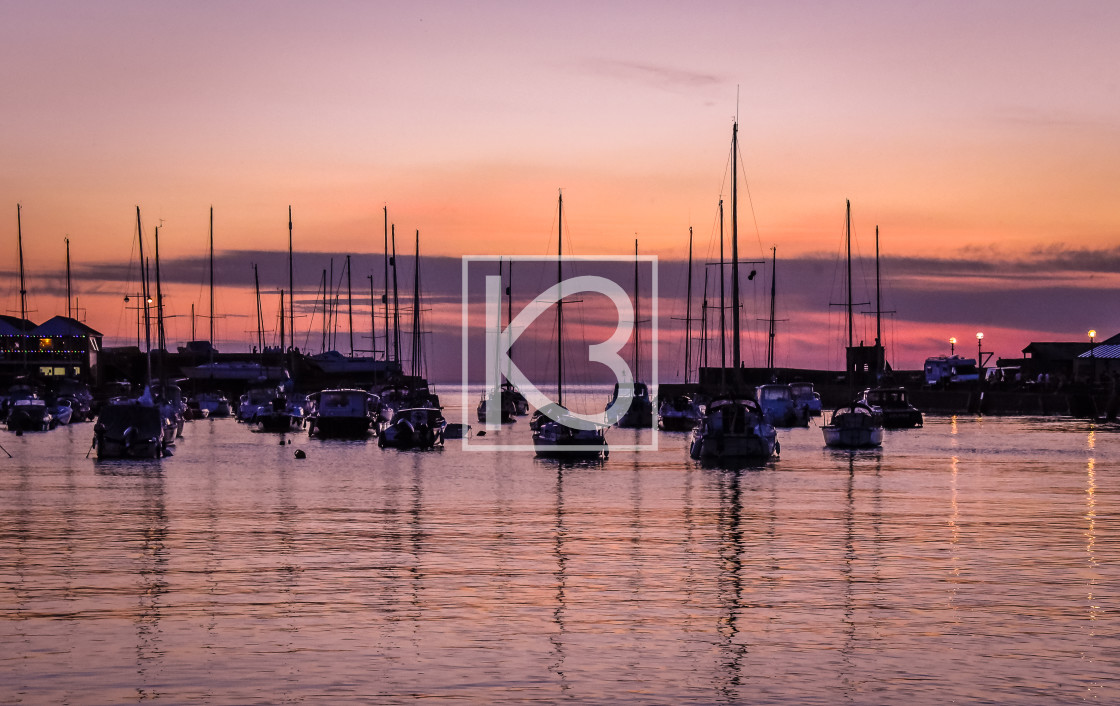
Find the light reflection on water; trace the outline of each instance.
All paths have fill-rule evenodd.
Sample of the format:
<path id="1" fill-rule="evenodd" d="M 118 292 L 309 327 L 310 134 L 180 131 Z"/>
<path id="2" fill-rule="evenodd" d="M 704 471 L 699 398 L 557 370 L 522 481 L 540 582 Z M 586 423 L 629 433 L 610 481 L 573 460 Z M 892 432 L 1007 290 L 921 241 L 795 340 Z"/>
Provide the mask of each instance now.
<path id="1" fill-rule="evenodd" d="M 686 460 L 684 434 L 664 434 L 659 452 L 615 453 L 603 464 L 557 464 L 522 454 L 464 452 L 454 444 L 432 453 L 382 451 L 372 442 L 332 442 L 254 434 L 231 420 L 193 422 L 172 458 L 154 462 L 96 462 L 87 458 L 90 425 L 0 439 L 16 458 L 0 460 L 0 639 L 0 702 L 99 704 L 159 699 L 172 703 L 403 702 L 423 695 L 472 702 L 889 702 L 1117 700 L 1120 642 L 1115 625 L 1118 582 L 1115 467 L 1120 431 L 1073 420 L 934 417 L 920 430 L 889 432 L 881 451 L 847 453 L 826 450 L 817 427 L 780 432 L 782 459 L 755 469 L 731 471 L 701 467 Z M 608 439 L 641 440 L 651 432 L 611 430 Z M 524 420 L 492 434 L 528 437 Z"/>

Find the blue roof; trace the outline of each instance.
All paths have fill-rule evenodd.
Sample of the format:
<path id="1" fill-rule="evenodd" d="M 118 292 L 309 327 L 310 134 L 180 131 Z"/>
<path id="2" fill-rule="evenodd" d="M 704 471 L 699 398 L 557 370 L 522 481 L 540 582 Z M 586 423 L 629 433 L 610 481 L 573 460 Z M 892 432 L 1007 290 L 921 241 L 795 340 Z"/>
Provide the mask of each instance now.
<path id="1" fill-rule="evenodd" d="M 1120 344 L 1102 344 L 1094 347 L 1078 356 L 1079 359 L 1099 358 L 1102 359 L 1120 359 Z"/>

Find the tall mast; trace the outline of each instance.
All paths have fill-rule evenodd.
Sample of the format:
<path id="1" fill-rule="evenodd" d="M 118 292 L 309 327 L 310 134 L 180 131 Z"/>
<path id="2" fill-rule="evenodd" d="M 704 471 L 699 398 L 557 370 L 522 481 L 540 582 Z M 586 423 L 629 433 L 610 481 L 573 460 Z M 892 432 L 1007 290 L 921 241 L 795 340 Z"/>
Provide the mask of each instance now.
<path id="1" fill-rule="evenodd" d="M 351 257 L 348 253 L 346 257 L 347 283 L 348 297 L 348 323 L 349 333 L 350 355 L 352 358 L 354 355 L 353 320 L 353 302 L 352 291 L 351 268 Z"/>
<path id="2" fill-rule="evenodd" d="M 563 319 L 562 314 L 563 296 L 562 290 L 558 293 L 557 312 L 557 405 L 563 406 L 563 381 Z M 562 213 L 563 209 L 562 192 L 560 192 L 558 200 L 558 248 L 557 271 L 557 284 L 562 283 Z"/>
<path id="3" fill-rule="evenodd" d="M 144 256 L 141 219 L 139 205 L 136 209 L 137 219 L 137 229 L 139 245 L 139 253 L 141 272 L 141 277 L 146 349 L 146 381 L 150 385 L 152 377 L 151 354 L 149 296 L 146 261 Z"/>
<path id="4" fill-rule="evenodd" d="M 74 311 L 71 305 L 72 299 L 71 274 L 70 249 L 70 242 L 68 237 L 65 238 L 66 250 L 66 285 L 67 307 L 67 318 L 74 318 Z"/>
<path id="5" fill-rule="evenodd" d="M 391 360 L 389 353 L 390 347 L 389 302 L 389 228 L 387 214 L 387 206 L 383 206 L 384 220 L 384 288 L 382 302 L 384 309 L 385 353 L 385 361 Z"/>
<path id="6" fill-rule="evenodd" d="M 21 213 L 21 205 L 17 203 L 17 225 L 18 247 L 20 278 L 20 306 L 21 328 L 24 324 L 21 321 L 26 321 L 27 311 L 26 291 L 24 265 L 24 260 L 22 242 Z"/>
<path id="7" fill-rule="evenodd" d="M 512 373 L 513 357 L 513 345 L 512 340 L 513 336 L 512 327 L 512 272 L 513 260 L 511 259 L 508 264 L 509 281 L 506 288 L 507 302 L 507 335 L 510 342 L 507 348 L 507 354 L 509 361 L 509 367 L 507 370 L 507 378 L 511 377 Z"/>
<path id="8" fill-rule="evenodd" d="M 295 348 L 294 308 L 294 272 L 293 259 L 292 236 L 293 227 L 291 206 L 289 204 L 289 219 L 288 223 L 289 231 L 289 246 L 288 250 L 289 270 L 289 286 L 288 290 L 289 300 L 289 334 L 291 338 L 290 348 L 294 355 Z M 280 344 L 283 348 L 283 339 Z"/>
<path id="9" fill-rule="evenodd" d="M 846 200 L 846 250 L 847 294 L 847 307 L 848 351 L 846 354 L 846 361 L 854 341 L 853 330 L 852 289 L 851 255 L 850 232 L 850 200 Z"/>
<path id="10" fill-rule="evenodd" d="M 720 199 L 719 206 L 720 228 L 720 260 L 719 275 L 720 294 L 719 298 L 720 318 L 720 336 L 721 386 L 726 387 L 726 343 L 727 333 L 726 329 L 725 280 L 724 245 L 724 211 L 723 200 Z"/>
<path id="11" fill-rule="evenodd" d="M 209 215 L 209 313 L 210 311 L 209 322 L 210 360 L 213 363 L 214 338 L 214 273 L 213 250 L 213 208 L 211 205 Z"/>
<path id="12" fill-rule="evenodd" d="M 333 278 L 333 256 L 330 260 L 330 270 L 329 277 L 326 281 L 325 301 L 324 302 L 326 308 L 325 331 L 326 344 L 323 350 L 336 350 L 335 335 L 337 328 L 336 312 L 337 296 Z"/>
<path id="13" fill-rule="evenodd" d="M 394 361 L 400 363 L 400 328 L 399 295 L 398 276 L 396 264 L 395 235 L 395 224 L 391 226 L 392 250 L 392 254 L 390 260 L 392 266 L 393 284 L 393 327 Z"/>
<path id="14" fill-rule="evenodd" d="M 161 283 L 159 249 L 159 225 L 155 229 L 155 272 L 156 294 L 157 328 L 157 344 L 160 351 L 159 372 L 161 383 L 164 379 L 165 375 L 165 369 L 164 358 L 166 351 L 166 343 L 164 327 L 163 308 L 163 301 Z"/>
<path id="15" fill-rule="evenodd" d="M 414 286 L 413 297 L 413 320 L 412 343 L 412 375 L 418 377 L 423 377 L 421 333 L 420 277 L 419 242 L 419 232 L 417 228 L 415 238 Z"/>
<path id="16" fill-rule="evenodd" d="M 734 309 L 733 324 L 733 364 L 736 370 L 735 383 L 739 384 L 739 377 L 738 370 L 741 363 L 740 340 L 740 309 L 738 261 L 737 220 L 737 121 L 733 126 L 732 153 L 732 180 L 731 185 L 732 213 L 732 305 Z"/>
<path id="17" fill-rule="evenodd" d="M 321 288 L 323 293 L 322 308 L 322 327 L 321 352 L 326 352 L 327 348 L 328 325 L 328 300 L 329 294 L 327 278 L 327 270 L 323 268 L 321 278 Z"/>
<path id="18" fill-rule="evenodd" d="M 263 330 L 263 311 L 261 302 L 259 282 L 259 275 L 257 263 L 253 263 L 254 280 L 256 304 L 257 338 L 257 349 L 259 354 L 263 356 L 264 349 Z"/>
<path id="19" fill-rule="evenodd" d="M 635 313 L 634 320 L 634 340 L 633 363 L 633 372 L 635 379 L 638 379 L 640 367 L 640 301 L 639 278 L 638 253 L 638 240 L 635 238 L 634 285 L 634 294 L 635 300 L 634 309 Z"/>
<path id="20" fill-rule="evenodd" d="M 876 239 L 876 336 L 875 340 L 876 346 L 881 346 L 881 282 L 880 271 L 879 248 L 879 228 L 877 224 L 875 237 Z"/>
<path id="21" fill-rule="evenodd" d="M 686 325 L 685 348 L 685 384 L 687 385 L 689 381 L 691 362 L 691 306 L 692 284 L 692 258 L 693 230 L 690 225 L 689 234 L 689 252 L 687 276 L 686 315 L 685 319 Z"/>
<path id="22" fill-rule="evenodd" d="M 775 315 L 776 287 L 776 246 L 772 246 L 772 268 L 771 281 L 770 304 L 769 333 L 768 358 L 767 361 L 768 368 L 772 375 L 774 367 L 774 358 L 776 323 Z"/>

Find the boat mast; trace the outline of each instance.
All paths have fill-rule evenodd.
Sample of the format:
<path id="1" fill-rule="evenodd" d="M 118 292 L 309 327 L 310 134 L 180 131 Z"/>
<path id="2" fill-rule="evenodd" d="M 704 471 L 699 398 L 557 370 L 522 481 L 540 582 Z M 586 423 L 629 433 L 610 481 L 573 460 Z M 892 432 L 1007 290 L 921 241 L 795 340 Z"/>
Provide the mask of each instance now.
<path id="1" fill-rule="evenodd" d="M 384 248 L 383 252 L 384 256 L 384 288 L 382 302 L 384 309 L 385 353 L 385 359 L 387 363 L 391 359 L 389 355 L 390 346 L 389 305 L 389 228 L 387 214 L 387 206 L 383 206 L 384 222 Z"/>
<path id="2" fill-rule="evenodd" d="M 563 300 L 562 290 L 558 292 L 557 311 L 557 402 L 559 406 L 563 406 L 563 384 L 563 346 L 562 342 L 563 324 L 562 310 Z M 560 192 L 558 199 L 558 248 L 557 271 L 557 285 L 562 284 L 562 213 L 563 209 L 562 192 Z"/>
<path id="3" fill-rule="evenodd" d="M 417 228 L 415 238 L 414 286 L 413 299 L 412 363 L 412 374 L 416 377 L 423 377 L 421 336 L 420 283 L 419 236 L 419 232 Z"/>
<path id="4" fill-rule="evenodd" d="M 74 311 L 71 305 L 72 301 L 71 273 L 70 250 L 70 242 L 68 237 L 65 238 L 66 252 L 66 269 L 67 275 L 66 279 L 67 313 L 67 318 L 73 318 Z"/>
<path id="5" fill-rule="evenodd" d="M 146 382 L 150 386 L 152 377 L 150 327 L 149 294 L 147 272 L 147 267 L 143 250 L 142 228 L 139 205 L 136 209 L 137 219 L 137 229 L 139 245 L 139 253 L 141 272 L 141 277 L 145 334 L 146 358 Z"/>
<path id="6" fill-rule="evenodd" d="M 280 330 L 280 350 L 282 351 L 286 340 L 285 321 L 285 311 L 284 290 L 281 288 L 279 292 L 280 296 L 279 322 Z"/>
<path id="7" fill-rule="evenodd" d="M 773 375 L 774 367 L 774 357 L 776 324 L 775 313 L 776 291 L 776 246 L 772 246 L 772 268 L 771 281 L 770 304 L 769 333 L 768 358 L 767 363 L 770 374 Z"/>
<path id="8" fill-rule="evenodd" d="M 292 210 L 289 204 L 289 219 L 288 223 L 289 231 L 289 246 L 288 250 L 289 270 L 289 286 L 288 290 L 289 300 L 289 328 L 291 340 L 290 349 L 294 354 L 295 349 L 294 306 L 294 269 L 293 260 L 292 237 L 293 226 L 292 219 Z M 280 344 L 283 346 L 283 339 Z"/>
<path id="9" fill-rule="evenodd" d="M 159 351 L 159 377 L 162 384 L 165 378 L 165 364 L 166 344 L 163 314 L 163 301 L 161 283 L 159 249 L 159 225 L 155 229 L 155 272 L 156 294 L 157 328 L 157 339 Z"/>
<path id="10" fill-rule="evenodd" d="M 253 262 L 254 279 L 256 303 L 257 337 L 257 349 L 259 354 L 263 356 L 264 350 L 263 327 L 263 311 L 261 302 L 259 282 L 259 274 L 257 264 Z"/>
<path id="11" fill-rule="evenodd" d="M 720 285 L 720 333 L 721 387 L 726 388 L 726 314 L 725 293 L 726 289 L 725 278 L 724 245 L 724 211 L 723 202 L 721 198 L 719 204 L 720 228 L 720 265 L 719 269 L 720 275 L 719 279 Z"/>
<path id="12" fill-rule="evenodd" d="M 875 237 L 876 239 L 876 336 L 875 340 L 876 346 L 881 346 L 881 286 L 879 248 L 879 228 L 877 224 Z"/>
<path id="13" fill-rule="evenodd" d="M 846 367 L 849 367 L 847 360 L 854 342 L 853 327 L 852 292 L 852 283 L 850 231 L 850 200 L 846 200 L 846 224 L 845 228 L 846 240 L 847 300 L 847 305 L 848 351 L 846 351 Z"/>
<path id="14" fill-rule="evenodd" d="M 17 225 L 18 247 L 20 278 L 20 306 L 21 328 L 26 320 L 27 308 L 24 263 L 24 259 L 22 243 L 21 210 L 21 205 L 17 203 Z"/>
<path id="15" fill-rule="evenodd" d="M 513 260 L 511 259 L 508 264 L 509 282 L 506 288 L 507 302 L 507 332 L 509 343 L 507 347 L 507 353 L 509 361 L 509 367 L 507 370 L 507 379 L 512 375 L 513 355 L 513 345 L 512 340 L 513 336 L 512 329 L 512 272 Z"/>
<path id="16" fill-rule="evenodd" d="M 635 299 L 634 308 L 634 338 L 633 365 L 633 372 L 635 379 L 638 379 L 640 367 L 640 301 L 639 278 L 638 253 L 638 240 L 635 239 L 634 283 L 634 295 Z"/>
<path id="17" fill-rule="evenodd" d="M 209 213 L 209 306 L 210 313 L 209 320 L 210 363 L 213 363 L 214 355 L 214 275 L 213 252 L 213 208 L 211 205 Z"/>
<path id="18" fill-rule="evenodd" d="M 692 283 L 692 258 L 693 230 L 690 225 L 689 232 L 689 251 L 687 275 L 686 314 L 685 320 L 686 324 L 685 349 L 685 384 L 688 385 L 691 362 L 691 305 Z"/>
<path id="19" fill-rule="evenodd" d="M 348 253 L 346 257 L 347 283 L 348 297 L 348 323 L 349 333 L 350 355 L 352 358 L 354 355 L 353 320 L 353 305 L 351 271 L 351 257 Z"/>
<path id="20" fill-rule="evenodd" d="M 399 365 L 400 359 L 400 323 L 398 275 L 396 263 L 395 236 L 395 224 L 391 225 L 392 253 L 390 260 L 392 266 L 393 284 L 393 325 L 394 359 Z"/>
<path id="21" fill-rule="evenodd" d="M 737 224 L 737 154 L 738 150 L 737 133 L 737 121 L 733 125 L 732 154 L 732 180 L 731 185 L 732 213 L 732 305 L 734 309 L 733 324 L 733 362 L 736 372 L 734 379 L 737 387 L 741 381 L 739 371 L 741 363 L 740 336 L 740 305 L 738 259 Z"/>
<path id="22" fill-rule="evenodd" d="M 327 304 L 329 294 L 327 280 L 327 270 L 324 268 L 321 275 L 321 288 L 323 293 L 322 306 L 322 315 L 321 352 L 326 352 L 327 348 L 328 317 Z"/>

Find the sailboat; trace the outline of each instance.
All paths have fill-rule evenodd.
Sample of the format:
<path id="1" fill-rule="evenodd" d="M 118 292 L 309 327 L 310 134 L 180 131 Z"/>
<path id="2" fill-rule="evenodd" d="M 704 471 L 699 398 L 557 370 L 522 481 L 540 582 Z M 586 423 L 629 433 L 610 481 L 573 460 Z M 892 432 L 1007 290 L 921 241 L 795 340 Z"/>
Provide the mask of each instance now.
<path id="1" fill-rule="evenodd" d="M 821 426 L 826 446 L 845 449 L 871 448 L 882 445 L 883 429 L 880 417 L 867 403 L 854 400 L 854 372 L 852 365 L 846 361 L 846 374 L 849 386 L 849 403 L 834 410 L 828 424 Z M 845 237 L 847 257 L 847 303 L 848 351 L 853 348 L 853 329 L 851 263 L 851 233 L 850 200 L 846 206 L 846 216 Z"/>
<path id="2" fill-rule="evenodd" d="M 480 423 L 486 423 L 493 414 L 501 424 L 514 423 L 517 412 L 513 399 L 506 394 L 501 384 L 497 382 L 500 377 L 500 371 L 495 368 L 494 373 L 495 386 L 484 391 L 476 409 L 477 418 Z M 499 259 L 498 275 L 501 279 L 503 272 L 502 261 Z M 496 355 L 495 361 L 499 360 Z"/>
<path id="3" fill-rule="evenodd" d="M 152 395 L 151 342 L 148 280 L 144 256 L 140 210 L 138 206 L 136 210 L 141 268 L 142 300 L 146 341 L 146 387 L 142 395 L 135 399 L 121 398 L 113 400 L 102 406 L 95 424 L 93 445 L 97 452 L 97 459 L 126 458 L 160 458 L 170 453 L 166 432 L 169 421 Z"/>
<path id="4" fill-rule="evenodd" d="M 737 218 L 737 158 L 738 146 L 736 121 L 733 125 L 732 144 L 732 305 L 734 311 L 733 324 L 733 364 L 736 374 L 731 386 L 726 384 L 726 368 L 723 368 L 724 383 L 721 390 L 707 406 L 700 423 L 692 432 L 688 453 L 693 459 L 723 462 L 766 461 L 780 451 L 775 428 L 765 420 L 761 409 L 750 393 L 742 392 L 738 373 L 740 365 Z M 721 314 L 721 340 L 726 341 L 726 327 Z"/>
<path id="5" fill-rule="evenodd" d="M 620 428 L 650 428 L 653 422 L 653 406 L 648 385 L 643 382 L 634 381 L 630 383 L 615 383 L 611 399 L 606 406 L 607 411 L 623 398 L 629 397 L 629 405 L 616 423 Z M 640 318 L 640 299 L 638 253 L 638 241 L 635 240 L 634 285 L 635 311 L 632 369 L 636 377 L 640 371 L 640 358 L 641 342 L 639 334 Z"/>
<path id="6" fill-rule="evenodd" d="M 548 409 L 538 409 L 531 424 L 535 450 L 537 457 L 570 459 L 583 458 L 597 459 L 607 457 L 608 450 L 603 427 L 596 425 L 589 428 L 584 421 L 573 416 L 563 404 L 564 378 L 563 371 L 563 301 L 561 296 L 557 302 L 556 332 L 557 378 L 557 397 L 555 403 L 548 405 Z M 563 282 L 562 263 L 563 201 L 561 192 L 558 201 L 558 238 L 557 285 Z"/>
<path id="7" fill-rule="evenodd" d="M 910 402 L 908 391 L 902 386 L 877 386 L 862 391 L 861 400 L 877 412 L 885 429 L 903 429 L 923 426 L 923 414 Z M 882 355 L 881 314 L 881 283 L 879 263 L 879 230 L 877 225 L 876 232 L 876 349 L 878 362 L 884 362 L 886 357 Z M 880 372 L 887 366 L 880 366 Z"/>
<path id="8" fill-rule="evenodd" d="M 666 431 L 689 431 L 697 425 L 702 415 L 701 408 L 692 394 L 683 392 L 669 397 L 659 398 L 658 413 L 659 428 Z M 689 253 L 687 271 L 687 288 L 685 320 L 686 324 L 684 346 L 684 365 L 685 385 L 689 385 L 689 377 L 691 369 L 692 323 L 691 313 L 692 281 L 692 264 L 693 232 L 689 227 Z"/>

